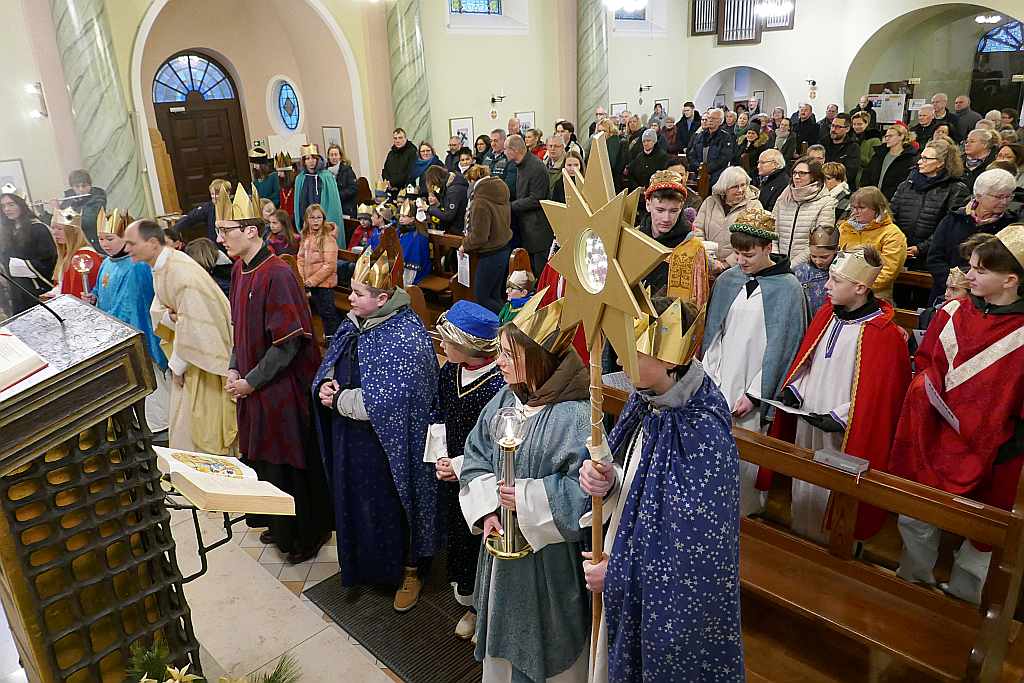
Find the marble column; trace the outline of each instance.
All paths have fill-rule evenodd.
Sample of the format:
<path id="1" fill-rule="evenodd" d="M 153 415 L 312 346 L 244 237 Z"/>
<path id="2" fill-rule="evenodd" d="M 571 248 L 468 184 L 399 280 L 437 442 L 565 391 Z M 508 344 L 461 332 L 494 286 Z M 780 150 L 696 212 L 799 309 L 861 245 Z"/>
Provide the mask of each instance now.
<path id="1" fill-rule="evenodd" d="M 410 140 L 415 144 L 424 139 L 431 139 L 431 117 L 426 80 L 426 72 L 420 13 L 421 0 L 392 0 L 387 7 L 387 29 L 394 110 L 395 125 L 405 129 Z"/>
<path id="2" fill-rule="evenodd" d="M 142 215 L 146 205 L 144 180 L 140 167 L 137 141 L 119 77 L 104 0 L 49 0 L 57 44 L 71 100 L 74 125 L 81 147 L 83 166 L 90 174 L 95 185 L 107 190 L 107 206 L 126 209 L 134 216 Z"/>
<path id="3" fill-rule="evenodd" d="M 598 106 L 609 107 L 607 11 L 602 0 L 577 0 L 577 105 L 578 127 L 585 134 L 594 113 Z"/>

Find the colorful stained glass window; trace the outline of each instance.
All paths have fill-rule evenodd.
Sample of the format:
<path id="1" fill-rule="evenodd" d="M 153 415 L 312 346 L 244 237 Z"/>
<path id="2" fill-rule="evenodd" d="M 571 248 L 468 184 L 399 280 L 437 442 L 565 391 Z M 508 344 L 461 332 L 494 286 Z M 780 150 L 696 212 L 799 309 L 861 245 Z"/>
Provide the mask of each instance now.
<path id="1" fill-rule="evenodd" d="M 502 15 L 501 0 L 449 0 L 449 12 L 453 14 L 469 14 Z"/>
<path id="2" fill-rule="evenodd" d="M 299 105 L 297 96 L 293 87 L 289 82 L 282 82 L 279 87 L 278 96 L 278 109 L 282 122 L 288 130 L 296 130 L 299 123 Z"/>
<path id="3" fill-rule="evenodd" d="M 210 60 L 197 54 L 183 54 L 172 58 L 165 62 L 157 72 L 153 85 L 153 103 L 184 102 L 189 92 L 197 92 L 206 100 L 231 99 L 236 97 L 232 84 L 222 69 Z"/>
<path id="4" fill-rule="evenodd" d="M 1024 51 L 1024 25 L 1019 21 L 1011 21 L 987 32 L 981 38 L 977 49 L 979 53 Z"/>

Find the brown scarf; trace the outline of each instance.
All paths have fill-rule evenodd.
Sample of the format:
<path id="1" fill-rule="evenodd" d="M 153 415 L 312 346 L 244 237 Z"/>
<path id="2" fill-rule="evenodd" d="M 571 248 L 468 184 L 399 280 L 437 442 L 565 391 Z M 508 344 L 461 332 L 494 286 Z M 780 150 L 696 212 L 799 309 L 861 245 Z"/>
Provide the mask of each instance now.
<path id="1" fill-rule="evenodd" d="M 533 407 L 556 404 L 561 402 L 581 400 L 589 400 L 589 375 L 587 369 L 574 349 L 570 349 L 549 378 L 537 389 L 525 397 L 522 390 L 526 385 L 511 385 L 514 394 L 526 405 Z"/>

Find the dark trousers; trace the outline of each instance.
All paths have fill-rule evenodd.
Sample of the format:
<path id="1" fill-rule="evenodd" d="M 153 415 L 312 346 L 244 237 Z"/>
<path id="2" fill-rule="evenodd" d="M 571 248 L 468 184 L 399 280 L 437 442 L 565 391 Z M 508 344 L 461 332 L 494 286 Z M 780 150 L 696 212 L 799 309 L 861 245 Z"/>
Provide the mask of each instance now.
<path id="1" fill-rule="evenodd" d="M 309 288 L 310 296 L 310 303 L 313 312 L 320 316 L 324 329 L 324 335 L 328 337 L 333 336 L 341 322 L 341 318 L 334 304 L 334 293 L 333 289 L 320 287 Z"/>
<path id="2" fill-rule="evenodd" d="M 547 262 L 550 245 L 543 250 L 538 252 L 530 252 L 531 265 L 535 278 L 539 279 Z"/>
<path id="3" fill-rule="evenodd" d="M 508 274 L 508 265 L 511 249 L 508 245 L 494 252 L 479 256 L 474 277 L 474 293 L 477 303 L 498 315 L 504 304 L 504 292 Z"/>

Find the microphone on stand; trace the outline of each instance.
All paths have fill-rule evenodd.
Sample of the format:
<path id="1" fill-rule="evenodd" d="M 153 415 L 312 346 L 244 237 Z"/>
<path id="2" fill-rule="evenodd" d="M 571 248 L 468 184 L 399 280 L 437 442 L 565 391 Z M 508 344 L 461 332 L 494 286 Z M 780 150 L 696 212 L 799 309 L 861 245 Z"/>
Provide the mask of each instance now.
<path id="1" fill-rule="evenodd" d="M 0 277 L 1 277 L 13 285 L 24 293 L 32 297 L 41 306 L 57 319 L 63 328 L 65 322 L 63 318 L 62 318 L 39 297 L 31 291 L 24 287 L 2 269 L 0 269 Z"/>

